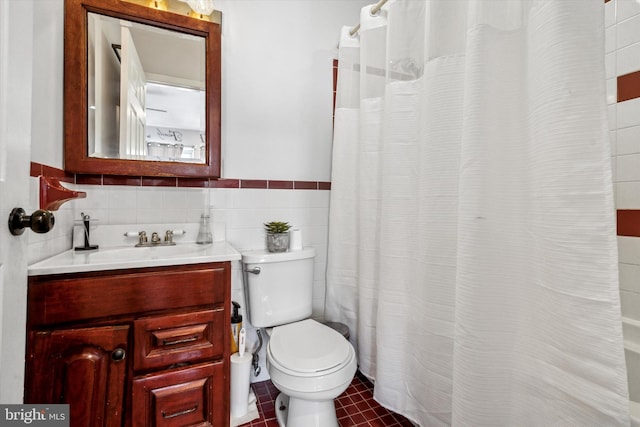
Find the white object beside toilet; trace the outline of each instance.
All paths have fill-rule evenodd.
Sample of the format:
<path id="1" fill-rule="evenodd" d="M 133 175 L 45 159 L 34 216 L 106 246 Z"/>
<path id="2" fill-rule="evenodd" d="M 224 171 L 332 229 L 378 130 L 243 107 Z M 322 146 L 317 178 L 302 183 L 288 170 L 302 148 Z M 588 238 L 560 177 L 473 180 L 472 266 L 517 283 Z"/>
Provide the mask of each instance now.
<path id="1" fill-rule="evenodd" d="M 281 393 L 276 400 L 276 412 L 280 427 L 338 427 L 334 401 L 351 383 L 357 367 L 356 355 L 352 345 L 342 335 L 331 328 L 309 318 L 312 312 L 312 295 L 315 248 L 305 248 L 293 252 L 271 253 L 264 251 L 252 251 L 243 253 L 242 260 L 245 273 L 245 293 L 248 299 L 247 314 L 249 322 L 255 327 L 273 328 L 267 348 L 266 364 L 271 380 Z"/>
<path id="2" fill-rule="evenodd" d="M 241 328 L 238 335 L 239 344 L 238 342 L 239 351 L 231 355 L 231 409 L 231 414 L 232 418 L 238 418 L 243 417 L 248 413 L 249 399 L 250 372 L 252 361 L 252 353 L 245 353 L 246 339 L 246 332 L 245 328 Z"/>
<path id="3" fill-rule="evenodd" d="M 240 353 L 233 353 L 230 358 L 231 364 L 231 382 L 230 389 L 231 413 L 232 417 L 237 418 L 243 417 L 247 414 L 249 406 L 250 375 L 251 369 L 252 357 L 252 353 L 245 353 L 241 355 Z"/>

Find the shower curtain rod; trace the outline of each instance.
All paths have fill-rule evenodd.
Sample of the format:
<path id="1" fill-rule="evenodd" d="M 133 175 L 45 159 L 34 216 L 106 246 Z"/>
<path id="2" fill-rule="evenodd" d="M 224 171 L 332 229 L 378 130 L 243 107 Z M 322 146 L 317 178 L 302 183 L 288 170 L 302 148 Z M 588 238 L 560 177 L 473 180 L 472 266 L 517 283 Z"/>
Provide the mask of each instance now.
<path id="1" fill-rule="evenodd" d="M 370 10 L 370 14 L 372 15 L 376 15 L 388 0 L 379 0 Z M 358 32 L 360 28 L 360 24 L 357 24 L 356 26 L 352 28 L 349 32 L 350 36 L 355 36 Z"/>

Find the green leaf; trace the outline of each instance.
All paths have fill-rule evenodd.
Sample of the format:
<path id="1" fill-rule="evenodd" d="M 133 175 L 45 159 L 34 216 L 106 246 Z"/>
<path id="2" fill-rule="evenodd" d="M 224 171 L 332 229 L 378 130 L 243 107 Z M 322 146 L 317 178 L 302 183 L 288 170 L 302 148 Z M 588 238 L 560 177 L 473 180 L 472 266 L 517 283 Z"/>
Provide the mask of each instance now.
<path id="1" fill-rule="evenodd" d="M 288 222 L 276 221 L 270 221 L 272 222 L 264 223 L 265 229 L 268 233 L 276 234 L 277 233 L 286 233 L 291 227 Z"/>

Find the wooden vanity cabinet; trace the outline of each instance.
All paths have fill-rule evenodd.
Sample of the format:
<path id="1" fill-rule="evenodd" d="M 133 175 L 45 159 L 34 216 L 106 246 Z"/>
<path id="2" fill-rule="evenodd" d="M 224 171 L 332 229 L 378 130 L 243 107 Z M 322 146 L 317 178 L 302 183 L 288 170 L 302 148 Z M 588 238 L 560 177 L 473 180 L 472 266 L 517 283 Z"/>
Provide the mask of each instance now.
<path id="1" fill-rule="evenodd" d="M 25 403 L 70 403 L 71 426 L 229 426 L 230 262 L 213 263 L 42 276 L 30 276 L 29 281 Z"/>

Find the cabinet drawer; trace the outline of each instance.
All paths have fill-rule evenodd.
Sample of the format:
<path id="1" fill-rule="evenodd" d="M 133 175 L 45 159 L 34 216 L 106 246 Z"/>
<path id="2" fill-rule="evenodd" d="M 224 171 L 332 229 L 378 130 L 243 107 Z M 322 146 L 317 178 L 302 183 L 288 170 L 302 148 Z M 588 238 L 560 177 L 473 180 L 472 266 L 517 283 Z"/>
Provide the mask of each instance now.
<path id="1" fill-rule="evenodd" d="M 138 378 L 133 381 L 132 394 L 132 422 L 134 427 L 204 426 L 221 425 L 224 418 L 223 405 L 213 405 L 214 399 L 222 399 L 222 388 L 223 362 L 201 365 L 169 371 Z"/>
<path id="2" fill-rule="evenodd" d="M 122 272 L 96 272 L 51 276 L 30 276 L 29 281 L 29 309 L 28 316 L 30 325 L 44 325 L 64 323 L 164 310 L 175 310 L 206 306 L 210 308 L 223 307 L 228 292 L 227 287 L 230 282 L 230 263 L 192 264 L 191 265 L 135 269 Z"/>
<path id="3" fill-rule="evenodd" d="M 222 357 L 225 326 L 224 309 L 219 309 L 137 319 L 134 323 L 134 367 L 135 371 L 168 367 L 182 363 L 195 363 Z"/>

